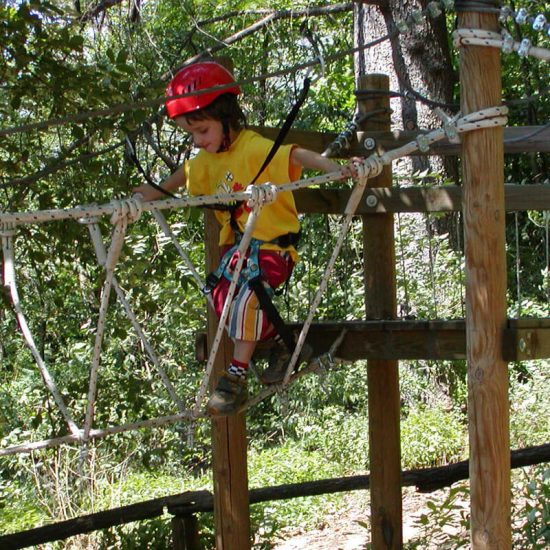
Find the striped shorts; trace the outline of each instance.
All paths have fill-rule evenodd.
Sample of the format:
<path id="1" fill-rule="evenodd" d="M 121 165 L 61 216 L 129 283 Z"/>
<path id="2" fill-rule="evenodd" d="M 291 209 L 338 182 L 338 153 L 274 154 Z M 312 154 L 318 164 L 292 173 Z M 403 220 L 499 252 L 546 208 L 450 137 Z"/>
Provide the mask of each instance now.
<path id="1" fill-rule="evenodd" d="M 265 340 L 274 336 L 275 330 L 264 311 L 260 307 L 256 294 L 249 288 L 247 283 L 236 290 L 227 321 L 228 333 L 231 339 L 254 341 Z M 294 265 L 293 261 L 288 253 L 270 250 L 259 250 L 259 262 L 263 280 L 266 287 L 276 288 L 285 282 L 291 275 Z M 213 301 L 218 318 L 220 318 L 231 281 L 226 278 L 222 277 L 212 292 Z M 229 270 L 230 274 L 238 259 L 236 253 L 230 261 Z"/>

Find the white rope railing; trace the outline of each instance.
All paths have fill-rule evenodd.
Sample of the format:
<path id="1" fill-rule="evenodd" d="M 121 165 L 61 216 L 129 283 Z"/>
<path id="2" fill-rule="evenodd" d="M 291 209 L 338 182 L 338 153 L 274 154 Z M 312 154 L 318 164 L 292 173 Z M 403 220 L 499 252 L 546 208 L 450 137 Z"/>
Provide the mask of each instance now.
<path id="1" fill-rule="evenodd" d="M 162 367 L 159 360 L 134 313 L 126 297 L 115 276 L 113 276 L 112 285 L 123 308 L 135 331 L 143 345 L 146 353 L 157 371 L 169 395 L 178 408 L 181 414 L 187 411 L 183 402 L 179 397 L 168 376 Z M 87 225 L 93 243 L 98 263 L 105 267 L 107 256 L 99 226 L 94 219 L 87 219 L 81 221 Z"/>
<path id="2" fill-rule="evenodd" d="M 88 441 L 99 439 L 112 435 L 118 434 L 141 429 L 146 429 L 164 426 L 184 421 L 192 422 L 195 418 L 204 418 L 208 415 L 204 414 L 195 415 L 190 409 L 181 414 L 169 415 L 132 423 L 100 429 L 90 429 L 88 436 Z M 50 448 L 65 444 L 81 443 L 82 439 L 78 433 L 77 435 L 70 435 L 33 442 L 9 447 L 0 450 L 0 457 L 5 456 L 30 452 L 42 449 Z"/>
<path id="3" fill-rule="evenodd" d="M 96 336 L 94 344 L 88 394 L 88 400 L 82 440 L 87 441 L 89 436 L 94 415 L 98 375 L 102 345 L 105 327 L 105 322 L 114 275 L 114 271 L 122 249 L 127 228 L 129 221 L 135 221 L 141 214 L 141 206 L 138 200 L 128 199 L 129 200 L 116 202 L 111 221 L 114 225 L 111 240 L 111 244 L 105 262 L 106 276 L 102 290 Z"/>

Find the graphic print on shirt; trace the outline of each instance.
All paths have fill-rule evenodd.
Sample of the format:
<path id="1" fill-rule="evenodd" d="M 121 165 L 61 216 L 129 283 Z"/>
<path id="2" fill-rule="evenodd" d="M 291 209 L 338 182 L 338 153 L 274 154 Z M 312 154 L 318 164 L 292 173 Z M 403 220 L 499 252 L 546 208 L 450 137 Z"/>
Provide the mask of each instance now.
<path id="1" fill-rule="evenodd" d="M 217 185 L 216 189 L 216 193 L 224 194 L 228 194 L 232 192 L 239 192 L 244 190 L 244 186 L 238 182 L 234 182 L 234 178 L 231 171 L 227 171 L 225 175 L 223 180 Z M 248 214 L 251 210 L 246 203 L 247 202 L 242 202 L 240 206 L 235 210 L 234 217 L 235 219 L 239 219 L 245 210 Z"/>

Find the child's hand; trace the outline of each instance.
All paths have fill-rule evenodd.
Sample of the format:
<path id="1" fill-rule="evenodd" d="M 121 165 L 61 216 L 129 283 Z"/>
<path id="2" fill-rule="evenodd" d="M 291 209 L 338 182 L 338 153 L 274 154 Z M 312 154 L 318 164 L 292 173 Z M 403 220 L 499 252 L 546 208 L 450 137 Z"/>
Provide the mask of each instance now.
<path id="1" fill-rule="evenodd" d="M 151 201 L 156 199 L 160 197 L 160 192 L 148 184 L 144 184 L 139 186 L 132 189 L 132 194 L 137 194 L 141 195 L 141 200 L 145 202 Z"/>

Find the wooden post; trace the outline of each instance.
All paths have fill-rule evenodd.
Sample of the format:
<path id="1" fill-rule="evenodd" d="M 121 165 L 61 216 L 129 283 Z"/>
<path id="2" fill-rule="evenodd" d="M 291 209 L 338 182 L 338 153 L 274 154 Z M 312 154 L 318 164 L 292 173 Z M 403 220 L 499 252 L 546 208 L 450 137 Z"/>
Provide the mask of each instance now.
<path id="1" fill-rule="evenodd" d="M 368 360 L 367 367 L 369 425 L 369 449 L 371 484 L 372 549 L 398 549 L 402 547 L 402 521 L 400 427 L 400 402 L 398 360 Z M 365 271 L 365 298 L 367 319 L 396 319 L 395 252 L 393 214 L 363 215 L 363 236 Z M 389 95 L 382 92 L 379 96 L 372 94 L 359 99 L 359 108 L 361 113 L 389 107 Z M 360 77 L 359 89 L 389 91 L 389 76 L 374 74 Z M 385 167 L 379 176 L 369 181 L 370 187 L 390 187 L 392 183 L 391 167 Z M 390 113 L 385 115 L 380 115 L 366 125 L 365 130 L 390 130 Z"/>
<path id="2" fill-rule="evenodd" d="M 212 423 L 215 536 L 217 550 L 250 550 L 250 529 L 247 468 L 246 416 L 242 413 L 237 415 L 214 418 Z M 212 212 L 205 212 L 206 259 L 208 272 L 213 271 L 219 263 L 220 255 L 218 242 L 219 234 L 219 225 Z M 219 375 L 229 364 L 232 358 L 233 345 L 225 334 L 214 364 L 213 384 L 215 384 Z M 218 323 L 214 312 L 209 307 L 208 314 L 208 342 L 212 342 L 215 335 Z"/>
<path id="3" fill-rule="evenodd" d="M 511 549 L 510 503 L 510 454 L 509 431 L 508 368 L 502 357 L 502 342 L 506 319 L 506 276 L 503 147 L 503 129 L 499 127 L 470 132 L 463 136 L 463 203 L 466 268 L 466 337 L 467 341 L 471 503 L 471 549 Z M 463 115 L 488 107 L 501 105 L 501 74 L 500 49 L 472 46 L 463 46 L 460 53 L 461 108 Z M 497 15 L 464 11 L 457 1 L 458 28 L 472 28 L 499 31 Z M 494 7 L 495 2 L 486 2 L 488 7 Z"/>
<path id="4" fill-rule="evenodd" d="M 172 550 L 201 550 L 199 535 L 197 516 L 193 514 L 189 514 L 184 516 L 174 516 L 171 521 L 173 538 Z"/>

